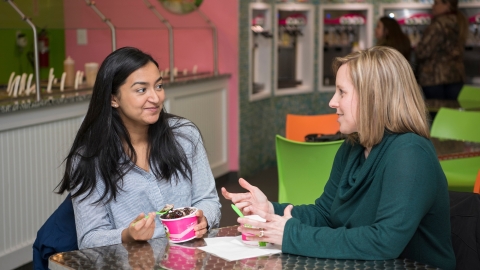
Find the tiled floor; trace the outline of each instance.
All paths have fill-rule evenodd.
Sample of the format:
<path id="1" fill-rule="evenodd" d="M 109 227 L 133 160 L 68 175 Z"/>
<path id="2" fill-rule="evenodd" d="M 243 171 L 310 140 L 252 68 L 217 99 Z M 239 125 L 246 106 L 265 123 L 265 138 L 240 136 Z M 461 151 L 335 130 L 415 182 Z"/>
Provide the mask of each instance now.
<path id="1" fill-rule="evenodd" d="M 13 270 L 31 270 L 35 269 L 33 267 L 33 263 L 31 262 L 29 263 L 28 263 L 22 266 L 15 269 Z"/>
<path id="2" fill-rule="evenodd" d="M 220 227 L 230 226 L 238 224 L 236 220 L 238 216 L 236 214 L 230 207 L 230 202 L 223 198 L 220 191 L 221 187 L 225 187 L 230 192 L 243 192 L 244 190 L 238 183 L 238 178 L 236 173 L 230 173 L 216 179 L 217 190 L 219 195 L 222 206 L 221 212 L 222 216 Z M 272 201 L 277 201 L 278 197 L 278 179 L 277 168 L 273 167 L 260 172 L 251 177 L 246 180 L 251 184 L 260 188 L 267 196 Z M 33 264 L 31 263 L 26 264 L 14 270 L 33 270 Z"/>

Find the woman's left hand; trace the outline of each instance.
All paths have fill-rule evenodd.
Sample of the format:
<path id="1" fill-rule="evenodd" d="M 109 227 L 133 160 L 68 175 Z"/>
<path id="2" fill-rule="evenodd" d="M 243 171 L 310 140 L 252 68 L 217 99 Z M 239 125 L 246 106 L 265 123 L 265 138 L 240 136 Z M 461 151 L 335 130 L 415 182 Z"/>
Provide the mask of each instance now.
<path id="1" fill-rule="evenodd" d="M 266 223 L 246 218 L 238 218 L 237 220 L 240 224 L 238 231 L 245 233 L 249 233 L 255 236 L 248 236 L 247 239 L 253 241 L 259 241 L 282 245 L 284 230 L 286 222 L 292 217 L 291 212 L 293 208 L 293 205 L 289 205 L 285 208 L 283 216 L 273 214 L 269 214 L 261 210 L 254 208 L 252 209 L 254 214 L 258 215 L 266 219 Z M 256 228 L 250 228 L 244 227 L 244 223 L 252 226 Z"/>
<path id="2" fill-rule="evenodd" d="M 198 221 L 194 228 L 195 232 L 196 238 L 201 238 L 205 236 L 207 232 L 207 228 L 208 224 L 206 217 L 203 215 L 203 211 L 199 209 L 198 209 L 196 213 L 197 219 Z"/>

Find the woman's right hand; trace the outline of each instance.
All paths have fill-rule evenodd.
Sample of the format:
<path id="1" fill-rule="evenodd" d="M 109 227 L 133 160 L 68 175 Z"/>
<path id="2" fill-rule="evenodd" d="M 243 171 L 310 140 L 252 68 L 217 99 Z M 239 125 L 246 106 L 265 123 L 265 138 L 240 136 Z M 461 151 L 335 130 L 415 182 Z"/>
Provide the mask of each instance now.
<path id="1" fill-rule="evenodd" d="M 133 220 L 131 224 L 127 228 L 122 231 L 122 243 L 128 242 L 135 241 L 145 241 L 150 240 L 153 236 L 155 228 L 155 219 L 156 213 L 152 212 L 148 214 L 148 218 L 145 218 L 145 214 L 143 212 Z"/>
<path id="2" fill-rule="evenodd" d="M 245 193 L 231 193 L 227 191 L 223 186 L 221 190 L 223 196 L 228 200 L 230 200 L 241 210 L 244 215 L 249 215 L 253 213 L 252 207 L 258 209 L 262 211 L 270 214 L 274 214 L 274 209 L 272 203 L 269 202 L 265 194 L 257 187 L 250 184 L 242 178 L 239 178 L 239 184 L 245 189 L 249 191 Z"/>

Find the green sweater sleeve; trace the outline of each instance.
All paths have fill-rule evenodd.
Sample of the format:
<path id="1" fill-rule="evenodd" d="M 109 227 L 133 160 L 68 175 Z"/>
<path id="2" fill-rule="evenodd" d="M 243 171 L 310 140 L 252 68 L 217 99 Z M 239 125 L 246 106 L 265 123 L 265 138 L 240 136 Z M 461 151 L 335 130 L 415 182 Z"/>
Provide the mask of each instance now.
<path id="1" fill-rule="evenodd" d="M 330 209 L 338 187 L 338 175 L 342 170 L 344 160 L 336 160 L 333 167 L 331 177 L 323 195 L 317 200 L 315 205 L 294 207 L 294 217 L 287 221 L 284 231 L 282 252 L 314 257 L 348 259 L 375 260 L 397 258 L 403 251 L 417 229 L 423 217 L 434 203 L 436 184 L 434 172 L 436 169 L 430 153 L 417 144 L 407 144 L 395 148 L 391 153 L 385 154 L 379 162 L 381 163 L 374 175 L 375 179 L 365 191 L 363 198 L 371 203 L 365 204 L 373 206 L 355 210 L 364 213 L 365 219 L 372 217 L 373 222 L 360 226 L 353 227 L 345 226 L 332 227 L 329 218 L 331 211 L 342 211 L 342 208 Z M 276 213 L 281 208 L 277 204 Z M 357 205 L 349 207 L 363 207 Z"/>

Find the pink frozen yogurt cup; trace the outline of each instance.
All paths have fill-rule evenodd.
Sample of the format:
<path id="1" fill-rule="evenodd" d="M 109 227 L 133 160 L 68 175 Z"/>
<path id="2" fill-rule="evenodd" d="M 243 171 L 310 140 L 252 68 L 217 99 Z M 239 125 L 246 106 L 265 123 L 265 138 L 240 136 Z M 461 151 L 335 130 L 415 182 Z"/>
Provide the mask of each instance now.
<path id="1" fill-rule="evenodd" d="M 195 238 L 195 234 L 194 227 L 197 223 L 197 217 L 196 215 L 197 209 L 193 207 L 187 207 L 194 210 L 190 215 L 179 218 L 173 219 L 165 219 L 159 218 L 164 226 L 166 234 L 170 241 L 174 243 L 179 243 L 188 241 Z M 175 209 L 183 209 L 183 207 Z"/>
<path id="2" fill-rule="evenodd" d="M 254 236 L 253 234 L 247 233 L 242 233 L 242 234 L 241 238 L 244 244 L 253 246 L 262 247 L 266 247 L 271 246 L 271 244 L 266 242 L 257 241 L 249 240 L 246 238 L 249 236 Z M 267 221 L 263 218 L 257 215 L 249 215 L 244 217 L 247 218 L 258 221 L 262 222 L 266 222 Z M 244 224 L 245 227 L 253 228 L 257 228 L 248 224 Z"/>

